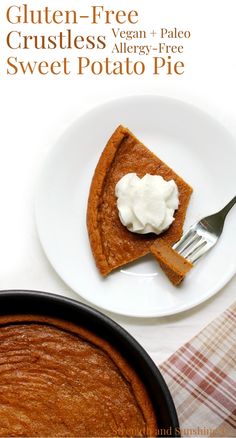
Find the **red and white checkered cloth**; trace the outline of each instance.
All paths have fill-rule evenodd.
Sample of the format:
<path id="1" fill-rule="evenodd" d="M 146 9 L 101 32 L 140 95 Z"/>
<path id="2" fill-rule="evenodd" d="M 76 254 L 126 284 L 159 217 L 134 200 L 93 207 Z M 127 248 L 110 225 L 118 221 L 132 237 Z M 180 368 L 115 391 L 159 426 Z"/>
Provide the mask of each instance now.
<path id="1" fill-rule="evenodd" d="M 225 437 L 236 437 L 236 303 L 235 303 L 205 328 L 189 342 L 183 346 L 166 361 L 160 367 L 174 400 L 180 423 L 181 436 L 200 437 L 204 436 Z"/>

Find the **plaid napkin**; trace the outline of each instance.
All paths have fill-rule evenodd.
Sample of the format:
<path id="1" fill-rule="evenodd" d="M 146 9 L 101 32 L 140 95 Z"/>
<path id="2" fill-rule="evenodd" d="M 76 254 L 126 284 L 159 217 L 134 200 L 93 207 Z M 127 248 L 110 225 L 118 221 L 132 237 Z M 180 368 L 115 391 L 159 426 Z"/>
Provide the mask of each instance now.
<path id="1" fill-rule="evenodd" d="M 205 436 L 216 437 L 236 437 L 236 303 L 235 303 L 205 328 L 189 342 L 183 346 L 166 361 L 160 367 L 174 400 L 180 423 L 181 436 L 201 437 Z"/>

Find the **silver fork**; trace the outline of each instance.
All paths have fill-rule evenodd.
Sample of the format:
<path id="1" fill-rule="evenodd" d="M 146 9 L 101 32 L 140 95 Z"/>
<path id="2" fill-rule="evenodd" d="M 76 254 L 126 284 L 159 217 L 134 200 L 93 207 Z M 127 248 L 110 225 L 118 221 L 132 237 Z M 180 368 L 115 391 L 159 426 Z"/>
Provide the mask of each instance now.
<path id="1" fill-rule="evenodd" d="M 184 233 L 182 237 L 173 247 L 177 252 L 192 263 L 194 263 L 197 261 L 216 244 L 223 230 L 225 219 L 228 213 L 236 202 L 236 195 L 223 209 L 216 213 L 208 216 L 202 219 L 198 222 L 192 225 L 188 231 Z"/>

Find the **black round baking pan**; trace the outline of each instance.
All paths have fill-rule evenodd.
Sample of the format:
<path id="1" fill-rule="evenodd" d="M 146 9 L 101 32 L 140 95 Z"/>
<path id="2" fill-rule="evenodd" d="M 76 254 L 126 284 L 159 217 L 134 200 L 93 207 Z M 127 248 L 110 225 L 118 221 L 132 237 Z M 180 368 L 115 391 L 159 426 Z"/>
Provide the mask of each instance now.
<path id="1" fill-rule="evenodd" d="M 51 316 L 63 319 L 72 322 L 90 330 L 113 345 L 137 372 L 146 388 L 152 401 L 156 413 L 159 430 L 159 435 L 166 435 L 174 437 L 179 436 L 179 424 L 174 404 L 167 386 L 160 372 L 150 357 L 132 336 L 125 331 L 122 327 L 100 312 L 88 306 L 63 296 L 42 292 L 34 291 L 11 290 L 7 291 L 0 291 L 0 315 L 27 314 L 34 314 Z"/>

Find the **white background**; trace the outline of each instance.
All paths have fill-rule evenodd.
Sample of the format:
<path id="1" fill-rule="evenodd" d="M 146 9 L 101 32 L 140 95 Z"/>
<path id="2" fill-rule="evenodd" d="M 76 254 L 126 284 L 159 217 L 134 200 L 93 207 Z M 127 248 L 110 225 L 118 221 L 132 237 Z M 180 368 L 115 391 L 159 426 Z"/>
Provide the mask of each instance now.
<path id="1" fill-rule="evenodd" d="M 1 204 L 0 225 L 0 289 L 34 289 L 54 292 L 80 299 L 61 280 L 49 265 L 38 240 L 34 219 L 34 196 L 37 179 L 47 154 L 60 134 L 71 121 L 93 107 L 116 97 L 150 93 L 178 98 L 194 104 L 208 112 L 221 122 L 236 136 L 236 121 L 235 104 L 236 100 L 235 13 L 235 0 L 164 0 L 142 0 L 96 1 L 63 0 L 57 2 L 61 9 L 71 7 L 80 9 L 82 14 L 87 12 L 87 6 L 94 4 L 103 4 L 111 8 L 138 9 L 140 17 L 140 28 L 150 29 L 165 27 L 191 30 L 192 36 L 186 43 L 186 51 L 183 58 L 186 65 L 185 74 L 179 77 L 170 76 L 118 77 L 95 77 L 39 78 L 7 77 L 5 73 L 5 57 L 15 55 L 5 49 L 5 34 L 10 26 L 6 26 L 5 9 L 12 3 L 7 0 L 1 0 L 0 18 L 1 22 L 0 89 L 1 114 L 0 125 L 0 200 Z M 176 316 L 157 319 L 134 319 L 110 315 L 129 331 L 144 347 L 157 363 L 161 362 L 233 302 L 235 297 L 236 277 L 225 288 L 209 301 L 192 310 Z M 47 5 L 55 8 L 55 3 L 51 0 L 32 0 L 31 4 L 38 8 Z M 100 25 L 99 32 L 107 31 L 105 26 Z M 42 33 L 49 30 L 42 25 Z M 22 3 L 15 0 L 14 4 Z"/>

